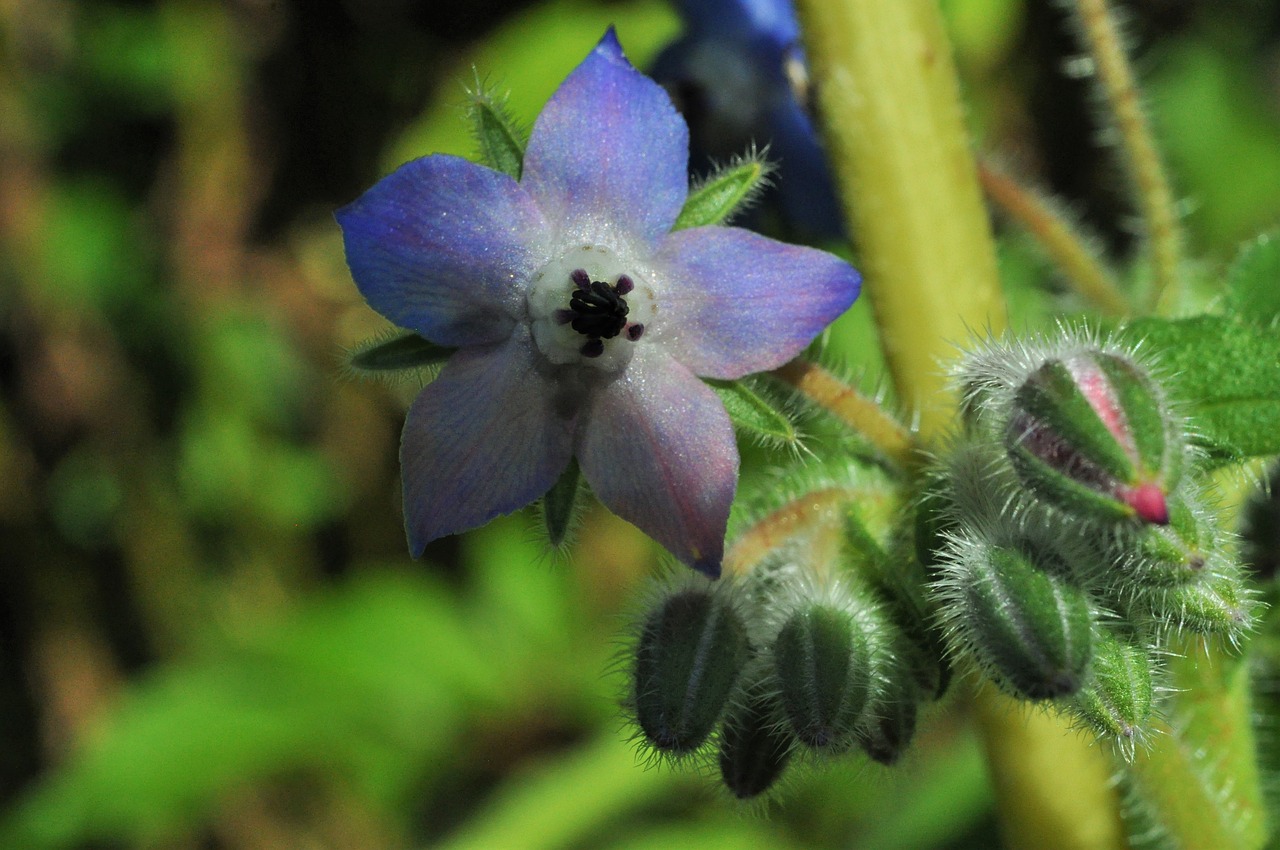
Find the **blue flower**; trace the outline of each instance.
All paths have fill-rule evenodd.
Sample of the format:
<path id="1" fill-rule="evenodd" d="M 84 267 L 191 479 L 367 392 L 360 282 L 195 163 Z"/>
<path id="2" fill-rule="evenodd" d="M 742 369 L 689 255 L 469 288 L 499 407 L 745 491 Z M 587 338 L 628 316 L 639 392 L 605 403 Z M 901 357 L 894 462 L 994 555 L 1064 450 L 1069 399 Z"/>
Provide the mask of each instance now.
<path id="1" fill-rule="evenodd" d="M 742 153 L 753 144 L 768 145 L 770 158 L 779 163 L 780 183 L 765 196 L 766 205 L 775 204 L 790 225 L 809 237 L 830 238 L 843 236 L 843 218 L 823 151 L 808 110 L 807 68 L 796 17 L 790 0 L 674 0 L 687 30 L 660 54 L 651 70 L 654 78 L 672 91 L 691 128 L 694 171 L 701 172 Z"/>
<path id="2" fill-rule="evenodd" d="M 730 420 L 714 392 L 695 376 L 730 379 L 783 365 L 856 299 L 861 279 L 845 262 L 818 250 L 779 243 L 742 229 L 712 226 L 670 231 L 687 197 L 688 131 L 663 89 L 629 65 L 612 29 L 551 97 L 531 130 L 520 180 L 460 158 L 434 154 L 403 165 L 337 214 L 353 279 L 371 306 L 396 324 L 456 351 L 410 407 L 401 444 L 406 529 L 415 558 L 435 538 L 471 529 L 544 496 L 575 456 L 586 480 L 603 504 L 660 542 L 682 561 L 712 576 L 718 575 L 739 460 Z"/>

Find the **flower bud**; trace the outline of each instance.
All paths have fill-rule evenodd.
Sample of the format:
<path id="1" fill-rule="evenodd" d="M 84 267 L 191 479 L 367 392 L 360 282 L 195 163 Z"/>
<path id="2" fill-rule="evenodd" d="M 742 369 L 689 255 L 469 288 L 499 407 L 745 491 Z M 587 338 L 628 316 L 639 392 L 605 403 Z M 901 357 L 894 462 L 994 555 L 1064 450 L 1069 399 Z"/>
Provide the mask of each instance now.
<path id="1" fill-rule="evenodd" d="M 772 649 L 775 671 L 786 713 L 797 738 L 808 746 L 819 749 L 838 750 L 852 743 L 855 730 L 870 699 L 880 686 L 886 647 L 895 632 L 873 604 L 851 597 L 848 604 L 840 605 L 823 600 L 799 606 L 778 631 Z"/>
<path id="2" fill-rule="evenodd" d="M 1144 369 L 1127 357 L 1088 347 L 1042 363 L 1014 391 L 1004 428 L 1005 446 L 1021 479 L 1034 494 L 1068 512 L 1111 521 L 1134 519 L 1159 525 L 1169 522 L 1167 498 L 1179 481 L 1184 446 L 1161 392 Z"/>
<path id="3" fill-rule="evenodd" d="M 707 738 L 724 711 L 748 654 L 747 630 L 734 607 L 726 601 L 723 594 L 700 588 L 689 588 L 670 595 L 649 615 L 639 636 L 634 663 L 634 703 L 636 718 L 647 740 L 658 749 L 682 755 L 697 749 Z"/>
<path id="4" fill-rule="evenodd" d="M 1016 547 L 998 546 L 972 539 L 956 539 L 950 552 L 951 561 L 940 591 L 947 605 L 943 612 L 952 627 L 952 640 L 971 652 L 981 667 L 1009 692 L 1026 700 L 1057 699 L 1075 693 L 1085 682 L 1093 649 L 1093 621 L 1090 601 L 1084 592 L 1067 580 L 1068 568 L 1056 553 L 1028 542 Z"/>
<path id="5" fill-rule="evenodd" d="M 1083 724 L 1100 737 L 1110 739 L 1127 759 L 1132 759 L 1136 743 L 1142 739 L 1145 725 L 1149 721 L 1154 701 L 1151 660 L 1145 649 L 1119 639 L 1101 630 L 1095 640 L 1092 681 L 1075 696 L 1072 705 Z"/>
<path id="6" fill-rule="evenodd" d="M 720 734 L 719 768 L 726 787 L 740 800 L 750 799 L 767 791 L 780 776 L 789 763 L 793 742 L 784 723 L 779 722 L 779 708 L 775 699 L 761 685 L 748 689 L 744 699 L 729 709 Z"/>
<path id="7" fill-rule="evenodd" d="M 1254 627 L 1258 602 L 1241 573 L 1239 566 L 1233 563 L 1220 563 L 1199 580 L 1169 588 L 1151 595 L 1148 601 L 1154 615 L 1163 626 L 1175 630 L 1220 637 L 1234 646 Z"/>
<path id="8" fill-rule="evenodd" d="M 891 765 L 897 762 L 910 743 L 915 733 L 919 702 L 919 692 L 908 679 L 892 676 L 885 696 L 879 702 L 872 717 L 868 718 L 858 729 L 858 743 L 871 759 L 885 765 Z"/>
<path id="9" fill-rule="evenodd" d="M 1152 586 L 1166 586 L 1188 583 L 1202 577 L 1219 544 L 1214 521 L 1206 512 L 1190 506 L 1181 497 L 1169 500 L 1169 524 L 1161 526 L 1143 525 L 1132 534 L 1122 534 L 1114 548 L 1114 559 L 1117 565 L 1116 581 L 1130 581 Z"/>

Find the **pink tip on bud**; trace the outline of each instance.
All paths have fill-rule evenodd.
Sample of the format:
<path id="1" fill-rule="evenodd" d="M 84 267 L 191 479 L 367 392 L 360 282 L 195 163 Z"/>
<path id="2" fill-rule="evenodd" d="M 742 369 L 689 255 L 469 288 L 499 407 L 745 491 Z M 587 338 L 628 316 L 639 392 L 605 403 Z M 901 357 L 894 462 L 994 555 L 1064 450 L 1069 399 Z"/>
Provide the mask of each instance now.
<path id="1" fill-rule="evenodd" d="M 1144 483 L 1123 493 L 1122 498 L 1135 512 L 1142 521 L 1158 525 L 1167 525 L 1169 521 L 1169 514 L 1166 496 L 1162 488 L 1154 483 Z"/>

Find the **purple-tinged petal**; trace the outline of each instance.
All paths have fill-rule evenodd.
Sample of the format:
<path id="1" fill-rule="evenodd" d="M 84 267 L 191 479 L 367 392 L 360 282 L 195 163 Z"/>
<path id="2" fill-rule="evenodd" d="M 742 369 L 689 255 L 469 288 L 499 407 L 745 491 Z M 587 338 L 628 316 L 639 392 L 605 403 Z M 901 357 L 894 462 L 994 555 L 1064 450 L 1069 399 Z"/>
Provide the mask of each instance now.
<path id="1" fill-rule="evenodd" d="M 498 342 L 508 335 L 523 306 L 524 289 L 530 277 L 546 259 L 549 229 L 532 197 L 511 177 L 454 156 L 434 155 L 406 163 L 336 214 L 343 231 L 347 260 L 357 286 L 373 308 L 399 326 L 410 329 L 440 345 L 459 346 Z"/>
<path id="2" fill-rule="evenodd" d="M 583 474 L 600 501 L 618 516 L 632 523 L 687 564 L 715 578 L 720 571 L 727 520 L 736 485 L 739 457 L 730 420 L 715 392 L 655 347 L 639 347 L 624 374 L 596 394 L 580 434 L 577 454 Z"/>
<path id="3" fill-rule="evenodd" d="M 403 433 L 400 455 L 404 482 L 405 519 L 411 554 L 417 558 L 430 540 L 477 527 L 502 514 L 511 513 L 546 493 L 571 459 L 574 419 L 560 416 L 555 409 L 555 387 L 536 371 L 528 333 L 520 331 L 500 346 L 462 348 L 451 357 L 436 380 L 428 385 L 411 406 Z"/>
<path id="4" fill-rule="evenodd" d="M 646 332 L 673 357 L 697 375 L 727 379 L 779 367 L 800 353 L 821 331 L 851 305 L 860 291 L 860 276 L 850 265 L 828 253 L 810 248 L 782 243 L 742 229 L 711 226 L 678 231 L 662 240 L 653 264 L 663 275 L 659 297 L 659 317 Z"/>
<path id="5" fill-rule="evenodd" d="M 562 222 L 570 238 L 616 228 L 628 235 L 653 240 L 670 230 L 687 196 L 688 129 L 663 88 L 636 70 L 626 59 L 611 27 L 597 46 L 554 93 L 533 126 L 524 161 L 522 183 L 538 201 L 549 221 Z"/>

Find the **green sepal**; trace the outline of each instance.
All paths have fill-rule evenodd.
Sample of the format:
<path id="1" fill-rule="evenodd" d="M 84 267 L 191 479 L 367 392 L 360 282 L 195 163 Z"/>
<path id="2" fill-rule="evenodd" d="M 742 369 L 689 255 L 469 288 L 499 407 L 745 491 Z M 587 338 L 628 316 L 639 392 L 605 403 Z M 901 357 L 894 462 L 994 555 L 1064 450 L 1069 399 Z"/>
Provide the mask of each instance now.
<path id="1" fill-rule="evenodd" d="M 506 107 L 505 98 L 496 95 L 477 78 L 476 86 L 468 92 L 468 115 L 477 144 L 480 162 L 517 180 L 521 179 L 524 154 L 528 136 L 522 125 L 511 116 Z"/>
<path id="2" fill-rule="evenodd" d="M 347 364 L 352 370 L 361 373 L 381 373 L 405 371 L 440 365 L 456 350 L 435 344 L 414 333 L 406 333 L 388 338 L 377 337 L 360 344 L 348 355 Z"/>
<path id="3" fill-rule="evenodd" d="M 959 589 L 967 608 L 961 617 L 966 639 L 982 665 L 1009 693 L 1027 700 L 1044 700 L 1072 695 L 1083 686 L 1093 651 L 1094 625 L 1088 596 L 1064 578 L 1055 554 L 988 545 L 973 551 L 980 556 L 968 559 L 969 575 L 959 578 L 965 584 Z"/>
<path id="4" fill-rule="evenodd" d="M 1243 246 L 1227 273 L 1224 303 L 1227 310 L 1242 321 L 1274 330 L 1280 320 L 1280 232 L 1263 233 Z"/>
<path id="5" fill-rule="evenodd" d="M 581 479 L 580 467 L 575 459 L 571 459 L 569 465 L 542 499 L 542 516 L 551 546 L 558 548 L 562 547 L 574 523 Z"/>
<path id="6" fill-rule="evenodd" d="M 781 711 L 776 698 L 763 683 L 746 688 L 745 695 L 730 708 L 723 723 L 719 738 L 719 767 L 724 785 L 740 800 L 752 799 L 767 791 L 780 777 L 789 763 L 794 741 L 787 732 L 786 724 L 779 722 Z"/>
<path id="7" fill-rule="evenodd" d="M 694 751 L 706 741 L 725 710 L 748 655 L 747 629 L 733 606 L 713 590 L 690 588 L 667 596 L 650 614 L 642 629 L 635 652 L 633 694 L 636 719 L 648 742 L 659 750 L 680 755 Z"/>
<path id="8" fill-rule="evenodd" d="M 729 381 L 708 379 L 707 383 L 721 400 L 733 424 L 738 431 L 757 438 L 766 445 L 795 444 L 799 438 L 793 422 L 779 406 L 753 388 L 750 380 Z"/>
<path id="9" fill-rule="evenodd" d="M 1183 320 L 1141 319 L 1132 323 L 1123 330 L 1124 337 L 1144 347 L 1155 360 L 1167 390 L 1190 420 L 1196 439 L 1207 449 L 1213 461 L 1219 464 L 1251 457 L 1280 454 L 1280 332 L 1227 317 L 1201 316 Z"/>
<path id="10" fill-rule="evenodd" d="M 717 224 L 727 219 L 753 198 L 763 185 L 771 169 L 763 159 L 751 156 L 719 169 L 691 189 L 684 205 L 674 225 L 673 230 Z"/>
<path id="11" fill-rule="evenodd" d="M 871 633 L 879 625 L 871 618 L 855 616 L 852 612 L 821 603 L 815 603 L 796 611 L 781 628 L 772 647 L 773 662 L 783 704 L 794 735 L 804 744 L 815 749 L 837 751 L 850 745 L 876 683 L 876 645 L 881 639 Z"/>
<path id="12" fill-rule="evenodd" d="M 1145 648 L 1120 639 L 1100 629 L 1095 639 L 1092 681 L 1072 699 L 1072 709 L 1084 726 L 1094 732 L 1099 738 L 1111 741 L 1126 760 L 1132 760 L 1138 742 L 1142 740 L 1152 713 L 1155 697 L 1152 673 L 1153 663 Z"/>
<path id="13" fill-rule="evenodd" d="M 1162 396 L 1149 375 L 1132 360 L 1103 353 L 1096 355 L 1096 364 L 1108 378 L 1110 386 L 1115 393 L 1127 424 L 1125 432 L 1133 442 L 1137 457 L 1138 475 L 1146 481 L 1156 477 L 1171 491 L 1181 476 L 1182 447 L 1178 442 L 1178 436 L 1173 430 L 1173 419 Z"/>

